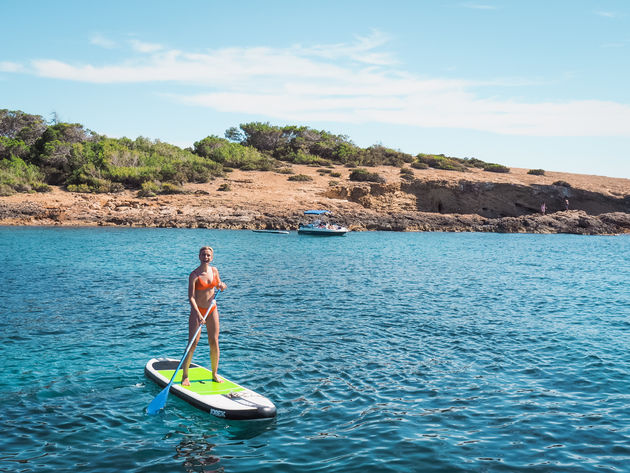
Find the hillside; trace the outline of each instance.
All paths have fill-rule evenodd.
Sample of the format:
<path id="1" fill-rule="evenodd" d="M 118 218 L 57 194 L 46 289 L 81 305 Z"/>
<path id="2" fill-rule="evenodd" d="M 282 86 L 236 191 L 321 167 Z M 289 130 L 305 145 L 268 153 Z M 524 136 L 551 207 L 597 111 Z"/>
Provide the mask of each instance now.
<path id="1" fill-rule="evenodd" d="M 323 168 L 292 164 L 293 174 L 309 176 L 311 181 L 290 181 L 288 175 L 279 172 L 234 170 L 207 183 L 185 183 L 181 194 L 162 194 L 150 197 L 139 197 L 136 190 L 95 194 L 68 192 L 54 185 L 48 193 L 16 194 L 0 198 L 0 225 L 106 225 L 251 229 L 260 228 L 294 229 L 304 220 L 303 211 L 312 207 L 333 210 L 335 221 L 348 225 L 353 230 L 442 231 L 474 231 L 603 234 L 630 233 L 630 180 L 597 176 L 550 172 L 542 176 L 531 175 L 524 169 L 513 169 L 508 173 L 494 173 L 475 168 L 462 172 L 433 169 L 411 169 L 412 175 L 402 178 L 400 167 L 380 166 L 369 169 L 385 179 L 384 183 L 353 182 L 348 179 L 351 169 L 341 166 Z M 545 201 L 547 209 L 546 215 L 540 215 L 540 206 Z M 564 210 L 565 198 L 569 199 L 569 211 Z M 331 178 L 330 173 L 338 173 L 340 177 Z"/>

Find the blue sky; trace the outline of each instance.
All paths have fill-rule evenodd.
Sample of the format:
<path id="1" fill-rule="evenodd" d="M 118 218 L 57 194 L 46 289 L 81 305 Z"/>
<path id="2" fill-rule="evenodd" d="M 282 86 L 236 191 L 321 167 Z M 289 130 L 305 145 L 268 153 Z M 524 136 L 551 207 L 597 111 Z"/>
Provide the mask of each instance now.
<path id="1" fill-rule="evenodd" d="M 630 1 L 509 1 L 505 0 L 453 1 L 271 1 L 114 1 L 98 3 L 0 0 L 0 107 L 78 123 L 107 136 L 148 137 L 185 147 L 211 134 L 222 136 L 227 128 L 251 121 L 304 125 L 345 135 L 362 147 L 378 143 L 410 153 L 440 153 L 460 157 L 473 157 L 510 166 L 630 178 Z"/>

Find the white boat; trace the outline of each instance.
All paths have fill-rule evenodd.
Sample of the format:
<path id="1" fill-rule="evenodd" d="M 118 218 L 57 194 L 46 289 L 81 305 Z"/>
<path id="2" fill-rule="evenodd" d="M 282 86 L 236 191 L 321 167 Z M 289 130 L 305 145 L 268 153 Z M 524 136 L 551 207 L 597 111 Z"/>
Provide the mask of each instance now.
<path id="1" fill-rule="evenodd" d="M 306 235 L 329 236 L 344 236 L 349 230 L 345 227 L 340 225 L 324 222 L 318 219 L 308 224 L 300 224 L 298 230 L 298 234 Z M 330 214 L 330 211 L 326 210 L 308 210 L 304 212 L 307 215 L 323 215 Z"/>
<path id="2" fill-rule="evenodd" d="M 345 227 L 337 225 L 323 224 L 319 221 L 315 221 L 308 224 L 298 226 L 298 234 L 310 235 L 329 236 L 342 236 L 346 234 L 349 230 Z"/>

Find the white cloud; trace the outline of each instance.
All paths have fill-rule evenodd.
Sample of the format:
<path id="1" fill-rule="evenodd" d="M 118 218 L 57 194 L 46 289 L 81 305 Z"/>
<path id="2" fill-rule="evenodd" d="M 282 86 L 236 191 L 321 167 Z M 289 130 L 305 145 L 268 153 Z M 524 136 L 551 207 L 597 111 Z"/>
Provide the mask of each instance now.
<path id="1" fill-rule="evenodd" d="M 290 121 L 331 121 L 357 123 L 384 123 L 428 127 L 470 129 L 512 135 L 557 136 L 587 136 L 630 135 L 630 128 L 627 123 L 630 118 L 630 107 L 610 102 L 590 101 L 580 101 L 565 103 L 543 103 L 533 104 L 502 102 L 476 99 L 472 94 L 450 90 L 445 90 L 434 94 L 390 95 L 360 95 L 339 97 L 323 95 L 296 95 L 288 93 L 266 94 L 239 92 L 221 92 L 180 97 L 184 103 L 209 107 L 219 111 L 263 115 Z"/>
<path id="2" fill-rule="evenodd" d="M 200 84 L 208 86 L 223 86 L 254 85 L 250 82 L 268 77 L 280 80 L 284 78 L 330 78 L 349 73 L 346 69 L 330 64 L 319 62 L 284 51 L 265 48 L 228 48 L 204 54 L 197 53 L 191 54 L 175 50 L 166 51 L 150 55 L 146 58 L 126 61 L 120 64 L 103 66 L 85 65 L 74 65 L 56 60 L 33 60 L 32 65 L 37 75 L 44 77 L 99 83 L 152 82 L 171 81 Z"/>
<path id="3" fill-rule="evenodd" d="M 374 65 L 391 65 L 397 62 L 387 53 L 374 51 L 374 49 L 383 45 L 390 41 L 390 37 L 377 30 L 373 30 L 369 36 L 355 36 L 355 43 L 341 43 L 329 45 L 318 45 L 306 48 L 299 46 L 293 47 L 293 52 L 297 54 L 318 56 L 323 58 L 330 59 L 348 58 L 354 61 Z"/>
<path id="4" fill-rule="evenodd" d="M 52 59 L 31 61 L 34 74 L 44 77 L 95 83 L 144 83 L 169 82 L 188 85 L 193 92 L 177 95 L 169 94 L 170 99 L 186 104 L 212 108 L 218 111 L 267 116 L 286 121 L 328 121 L 362 123 L 384 123 L 428 127 L 460 128 L 515 135 L 560 136 L 630 136 L 630 106 L 626 104 L 593 100 L 529 103 L 522 101 L 489 98 L 481 94 L 480 87 L 541 86 L 540 82 L 518 79 L 498 79 L 482 83 L 465 80 L 420 77 L 392 66 L 393 62 L 388 54 L 379 50 L 389 39 L 378 31 L 366 37 L 359 37 L 352 43 L 305 47 L 299 45 L 281 49 L 260 47 L 244 48 L 228 48 L 192 53 L 167 49 L 139 41 L 134 43 L 134 49 L 144 51 L 144 55 L 115 64 L 101 65 L 87 64 L 75 65 Z"/>
<path id="5" fill-rule="evenodd" d="M 13 62 L 5 61 L 4 62 L 0 62 L 0 72 L 12 72 L 10 73 L 20 72 L 24 70 L 23 66 L 21 64 Z"/>
<path id="6" fill-rule="evenodd" d="M 606 11 L 599 11 L 595 12 L 596 15 L 601 16 L 607 18 L 615 18 L 618 16 L 616 12 Z"/>
<path id="7" fill-rule="evenodd" d="M 102 47 L 106 49 L 115 49 L 118 45 L 116 42 L 106 37 L 99 33 L 94 33 L 90 38 L 90 43 L 94 45 Z"/>
<path id="8" fill-rule="evenodd" d="M 162 45 L 154 43 L 148 43 L 133 39 L 129 41 L 133 49 L 138 52 L 145 53 L 151 53 L 159 51 L 163 49 Z"/>
<path id="9" fill-rule="evenodd" d="M 619 41 L 621 42 L 608 43 L 602 44 L 601 47 L 604 48 L 621 48 L 626 47 L 627 43 L 628 42 Z"/>
<path id="10" fill-rule="evenodd" d="M 496 10 L 497 8 L 496 6 L 487 4 L 467 3 L 465 3 L 461 5 L 466 8 L 472 9 L 483 10 Z"/>

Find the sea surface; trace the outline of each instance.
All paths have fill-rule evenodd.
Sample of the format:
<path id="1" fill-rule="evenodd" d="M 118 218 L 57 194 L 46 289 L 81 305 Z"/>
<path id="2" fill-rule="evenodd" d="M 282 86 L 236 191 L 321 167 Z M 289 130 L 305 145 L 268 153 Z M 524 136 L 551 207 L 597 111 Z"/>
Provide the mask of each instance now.
<path id="1" fill-rule="evenodd" d="M 351 232 L 342 239 L 197 229 L 49 228 L 0 227 L 0 353 L 3 377 L 0 386 L 0 472 L 446 472 L 629 472 L 630 468 L 630 236 Z M 229 288 L 217 299 L 221 318 L 221 373 L 269 397 L 278 406 L 278 417 L 271 422 L 228 422 L 211 417 L 171 395 L 163 412 L 149 417 L 145 408 L 161 390 L 143 376 L 144 364 L 154 356 L 181 357 L 187 341 L 187 275 L 198 264 L 197 253 L 201 245 L 214 246 L 216 265 Z M 209 366 L 208 342 L 203 338 L 193 360 Z"/>

